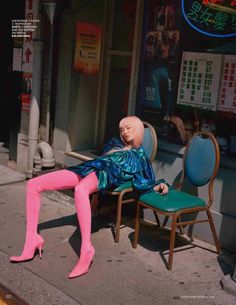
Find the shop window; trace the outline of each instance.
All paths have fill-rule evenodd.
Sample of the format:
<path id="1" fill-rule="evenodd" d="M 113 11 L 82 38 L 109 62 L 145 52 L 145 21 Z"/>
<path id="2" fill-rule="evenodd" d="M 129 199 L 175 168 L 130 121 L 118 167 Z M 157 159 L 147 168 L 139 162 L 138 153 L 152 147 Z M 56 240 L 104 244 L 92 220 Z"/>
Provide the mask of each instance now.
<path id="1" fill-rule="evenodd" d="M 185 145 L 195 130 L 206 130 L 214 133 L 220 145 L 221 153 L 236 157 L 236 151 L 236 48 L 235 37 L 211 37 L 197 31 L 186 22 L 181 9 L 181 1 L 164 1 L 150 0 L 146 2 L 144 13 L 143 38 L 140 67 L 139 84 L 139 93 L 137 105 L 137 112 L 142 118 L 153 124 L 157 131 L 159 139 L 170 142 Z"/>

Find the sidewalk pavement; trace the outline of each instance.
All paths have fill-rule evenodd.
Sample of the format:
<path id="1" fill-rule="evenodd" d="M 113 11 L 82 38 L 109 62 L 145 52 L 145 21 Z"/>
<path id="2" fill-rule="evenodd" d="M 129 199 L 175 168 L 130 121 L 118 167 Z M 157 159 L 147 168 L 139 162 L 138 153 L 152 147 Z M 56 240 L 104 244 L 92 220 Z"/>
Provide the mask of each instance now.
<path id="1" fill-rule="evenodd" d="M 173 269 L 169 272 L 164 265 L 162 252 L 168 249 L 168 241 L 169 235 L 167 229 L 159 229 L 154 224 L 142 223 L 139 243 L 137 249 L 133 249 L 131 243 L 133 236 L 133 219 L 126 216 L 127 226 L 122 229 L 119 243 L 114 242 L 111 228 L 114 220 L 114 215 L 93 217 L 92 234 L 92 241 L 96 250 L 95 258 L 88 274 L 74 279 L 69 280 L 68 275 L 77 262 L 80 245 L 80 237 L 73 200 L 60 193 L 43 193 L 39 229 L 45 240 L 44 250 L 42 260 L 37 256 L 31 261 L 17 264 L 9 262 L 9 256 L 20 254 L 24 243 L 25 225 L 25 194 L 26 180 L 17 172 L 5 166 L 0 166 L 0 203 L 1 207 L 0 220 L 0 282 L 23 299 L 30 305 L 48 305 L 61 304 L 72 305 L 76 304 L 91 305 L 172 305 L 187 304 L 232 305 L 236 303 L 235 290 L 222 289 L 223 282 L 229 275 L 235 265 L 235 258 L 225 251 L 221 255 L 217 255 L 213 246 L 197 239 L 193 246 L 187 245 L 185 237 L 178 237 L 175 250 Z M 236 283 L 231 280 L 230 284 L 234 287 Z"/>

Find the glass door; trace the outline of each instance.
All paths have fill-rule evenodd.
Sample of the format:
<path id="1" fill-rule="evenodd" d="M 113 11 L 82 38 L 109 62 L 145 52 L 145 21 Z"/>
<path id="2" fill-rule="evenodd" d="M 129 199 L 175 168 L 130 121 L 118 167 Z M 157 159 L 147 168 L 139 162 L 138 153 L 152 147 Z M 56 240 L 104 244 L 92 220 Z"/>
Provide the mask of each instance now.
<path id="1" fill-rule="evenodd" d="M 135 114 L 136 97 L 138 74 L 138 68 L 142 26 L 143 0 L 113 0 L 107 2 L 107 30 L 105 36 L 107 40 L 105 47 L 104 68 L 101 87 L 100 120 L 99 119 L 100 131 L 97 136 L 102 142 L 106 141 L 112 137 L 117 135 L 118 131 L 118 124 L 121 118 L 127 115 Z"/>

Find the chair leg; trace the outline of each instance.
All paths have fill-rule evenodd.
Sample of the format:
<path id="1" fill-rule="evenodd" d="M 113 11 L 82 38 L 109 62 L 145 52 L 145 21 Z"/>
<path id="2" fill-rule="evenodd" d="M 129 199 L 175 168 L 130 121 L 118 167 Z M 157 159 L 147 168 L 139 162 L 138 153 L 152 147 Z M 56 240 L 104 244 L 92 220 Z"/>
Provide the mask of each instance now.
<path id="1" fill-rule="evenodd" d="M 165 216 L 165 218 L 162 224 L 162 227 L 165 227 L 168 221 L 169 217 L 170 216 Z M 181 235 L 185 234 L 184 233 L 182 226 L 178 226 L 179 230 Z M 178 220 L 180 223 L 181 221 L 180 216 L 179 215 Z"/>
<path id="2" fill-rule="evenodd" d="M 158 226 L 158 227 L 162 226 L 160 224 L 160 221 L 157 213 L 154 209 L 153 212 Z"/>
<path id="3" fill-rule="evenodd" d="M 172 221 L 171 229 L 171 233 L 169 249 L 169 253 L 168 266 L 167 265 L 169 271 L 170 269 L 171 271 L 173 262 L 174 247 L 175 243 L 176 229 L 177 218 L 174 214 Z"/>
<path id="4" fill-rule="evenodd" d="M 213 220 L 212 215 L 210 211 L 211 210 L 207 210 L 206 212 L 209 220 L 210 225 L 214 240 L 216 248 L 218 255 L 220 252 L 220 250 L 221 248 L 219 239 L 218 239 L 215 227 Z"/>
<path id="5" fill-rule="evenodd" d="M 98 202 L 98 192 L 94 193 L 92 196 L 91 205 L 91 209 L 92 215 L 97 216 L 98 212 L 97 210 Z"/>
<path id="6" fill-rule="evenodd" d="M 168 221 L 169 217 L 170 216 L 165 216 L 164 220 L 162 224 L 162 227 L 165 227 Z"/>
<path id="7" fill-rule="evenodd" d="M 119 242 L 120 232 L 121 219 L 122 207 L 122 197 L 124 197 L 120 194 L 118 198 L 117 213 L 116 219 L 115 234 L 115 241 L 118 242 Z"/>
<path id="8" fill-rule="evenodd" d="M 180 234 L 183 235 L 184 234 L 183 227 L 182 226 L 178 226 L 179 230 L 180 230 Z M 181 222 L 181 219 L 179 215 L 178 220 L 178 222 Z"/>
<path id="9" fill-rule="evenodd" d="M 134 236 L 132 244 L 133 248 L 136 248 L 137 246 L 138 239 L 139 235 L 140 221 L 140 204 L 138 200 L 137 205 L 136 213 L 135 222 L 135 227 Z"/>

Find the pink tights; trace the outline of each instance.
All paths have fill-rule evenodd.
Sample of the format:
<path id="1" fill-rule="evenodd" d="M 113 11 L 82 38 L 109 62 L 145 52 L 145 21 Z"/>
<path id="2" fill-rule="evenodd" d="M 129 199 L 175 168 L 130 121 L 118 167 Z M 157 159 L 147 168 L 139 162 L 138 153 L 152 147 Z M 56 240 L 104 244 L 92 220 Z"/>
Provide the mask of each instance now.
<path id="1" fill-rule="evenodd" d="M 60 190 L 73 188 L 78 221 L 80 226 L 82 241 L 81 245 L 80 258 L 77 264 L 73 270 L 69 275 L 69 278 L 73 278 L 79 276 L 88 272 L 90 264 L 91 264 L 95 251 L 91 243 L 91 212 L 89 195 L 97 191 L 98 180 L 94 171 L 83 179 L 74 172 L 67 170 L 61 170 L 43 175 L 32 179 L 27 182 L 26 207 L 26 214 L 27 222 L 25 244 L 21 256 L 11 256 L 11 261 L 18 262 L 28 260 L 33 258 L 36 249 L 39 249 L 41 257 L 41 249 L 44 242 L 42 237 L 37 232 L 40 208 L 40 193 L 44 191 L 53 190 Z"/>

